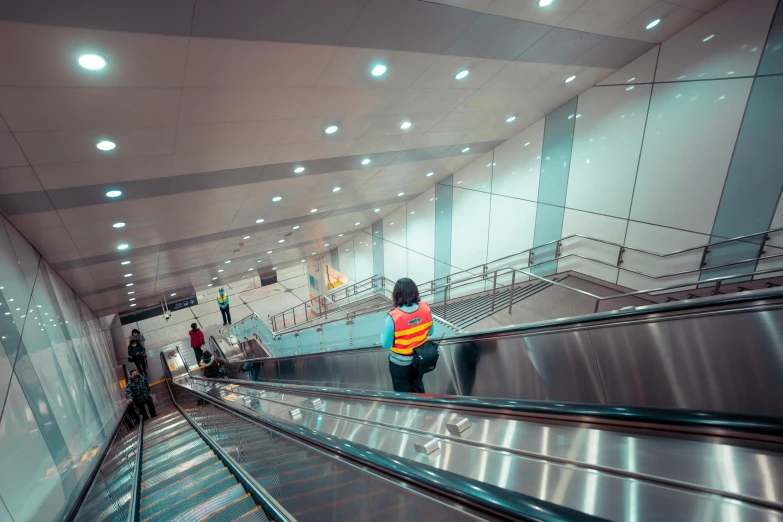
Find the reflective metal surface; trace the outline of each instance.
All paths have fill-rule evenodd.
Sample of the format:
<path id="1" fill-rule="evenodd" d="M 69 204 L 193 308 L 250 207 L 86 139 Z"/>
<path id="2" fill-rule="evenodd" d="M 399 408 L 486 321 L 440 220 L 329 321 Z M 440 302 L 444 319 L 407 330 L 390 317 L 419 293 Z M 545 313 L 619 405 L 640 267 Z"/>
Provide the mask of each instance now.
<path id="1" fill-rule="evenodd" d="M 719 520 L 734 521 L 757 520 L 782 520 L 783 496 L 783 459 L 778 452 L 730 445 L 718 442 L 637 435 L 588 426 L 565 426 L 450 411 L 442 408 L 416 408 L 408 405 L 317 397 L 273 391 L 269 389 L 264 399 L 254 398 L 250 404 L 235 400 L 231 405 L 312 431 L 380 450 L 394 457 L 411 460 L 425 467 L 448 472 L 611 520 Z M 229 385 L 234 395 L 254 397 L 253 390 L 240 386 L 211 382 L 209 386 L 211 396 L 216 397 Z M 449 428 L 452 423 L 469 424 L 462 432 Z M 300 415 L 291 418 L 289 411 L 297 409 Z M 184 384 L 201 389 L 191 381 Z"/>
<path id="2" fill-rule="evenodd" d="M 636 315 L 611 322 L 571 324 L 556 328 L 514 330 L 508 329 L 445 340 L 440 345 L 441 357 L 437 369 L 424 377 L 426 393 L 435 394 L 591 403 L 646 407 L 676 408 L 763 415 L 783 415 L 783 307 L 774 301 L 754 306 L 689 311 L 684 313 Z M 387 351 L 370 348 L 267 360 L 245 365 L 233 378 L 277 381 L 348 389 L 391 390 Z"/>

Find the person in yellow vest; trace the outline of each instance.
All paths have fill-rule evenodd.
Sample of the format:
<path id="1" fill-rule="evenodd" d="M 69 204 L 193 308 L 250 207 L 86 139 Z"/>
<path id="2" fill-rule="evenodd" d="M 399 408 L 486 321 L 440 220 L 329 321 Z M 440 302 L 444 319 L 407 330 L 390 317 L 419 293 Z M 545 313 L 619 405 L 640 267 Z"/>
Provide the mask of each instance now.
<path id="1" fill-rule="evenodd" d="M 395 284 L 392 294 L 392 300 L 395 307 L 387 316 L 385 325 L 381 335 L 381 345 L 385 348 L 390 350 L 389 359 L 389 369 L 392 380 L 394 391 L 399 392 L 425 393 L 422 376 L 417 369 L 412 366 L 413 358 L 413 350 L 426 342 L 429 335 L 433 334 L 434 326 L 432 316 L 429 306 L 425 302 L 420 302 L 419 292 L 415 283 L 410 278 L 401 278 Z"/>
<path id="2" fill-rule="evenodd" d="M 223 288 L 219 288 L 219 292 L 217 298 L 217 302 L 222 315 L 223 325 L 231 325 L 231 318 L 229 304 L 229 296 L 225 293 Z"/>

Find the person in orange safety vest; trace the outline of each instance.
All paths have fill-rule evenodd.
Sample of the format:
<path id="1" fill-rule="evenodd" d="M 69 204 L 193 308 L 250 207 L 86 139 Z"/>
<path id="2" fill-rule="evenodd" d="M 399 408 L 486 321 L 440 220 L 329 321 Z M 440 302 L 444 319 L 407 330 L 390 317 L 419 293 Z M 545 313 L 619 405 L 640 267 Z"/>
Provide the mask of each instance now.
<path id="1" fill-rule="evenodd" d="M 392 300 L 395 307 L 388 315 L 381 336 L 381 345 L 385 348 L 390 350 L 389 359 L 389 369 L 395 392 L 402 392 L 425 393 L 422 376 L 412 365 L 413 357 L 413 350 L 426 342 L 429 335 L 433 334 L 434 326 L 432 316 L 429 306 L 425 302 L 420 302 L 419 292 L 415 283 L 410 278 L 401 278 L 395 284 L 392 294 Z"/>

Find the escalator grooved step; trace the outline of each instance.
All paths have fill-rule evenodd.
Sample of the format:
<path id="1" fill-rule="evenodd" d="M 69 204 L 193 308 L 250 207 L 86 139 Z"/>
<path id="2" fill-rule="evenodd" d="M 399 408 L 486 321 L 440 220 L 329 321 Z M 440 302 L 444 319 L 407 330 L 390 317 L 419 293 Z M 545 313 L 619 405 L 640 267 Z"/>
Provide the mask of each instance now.
<path id="1" fill-rule="evenodd" d="M 200 465 L 207 461 L 211 461 L 215 457 L 214 453 L 210 453 L 197 456 L 176 466 L 167 469 L 151 477 L 142 475 L 141 488 L 142 492 L 161 483 L 179 475 L 181 473 L 197 465 Z"/>
<path id="2" fill-rule="evenodd" d="M 162 491 L 155 492 L 142 500 L 141 504 L 140 513 L 159 507 L 161 503 L 173 500 L 178 494 L 191 489 L 205 489 L 205 486 L 219 482 L 227 477 L 231 476 L 230 470 L 224 466 L 215 470 L 211 473 L 207 475 L 198 477 L 195 481 L 186 484 L 178 482 Z M 187 486 L 183 491 L 182 486 Z"/>
<path id="3" fill-rule="evenodd" d="M 141 494 L 141 502 L 144 503 L 154 501 L 153 499 L 159 496 L 166 496 L 165 490 L 174 489 L 181 487 L 185 481 L 189 479 L 207 476 L 224 468 L 222 461 L 216 460 L 212 462 L 205 461 L 204 465 L 197 465 L 190 469 L 188 474 L 184 477 L 177 475 L 176 480 L 166 483 L 162 486 L 159 484 L 153 491 L 147 490 L 146 494 Z"/>
<path id="4" fill-rule="evenodd" d="M 166 522 L 191 522 L 195 520 L 199 520 L 219 509 L 248 494 L 241 484 L 237 483 L 212 497 L 191 507 L 173 518 L 166 518 Z"/>
<path id="5" fill-rule="evenodd" d="M 256 508 L 250 511 L 241 517 L 237 518 L 235 522 L 274 522 L 259 505 Z"/>
<path id="6" fill-rule="evenodd" d="M 207 490 L 201 490 L 192 492 L 184 498 L 178 499 L 176 503 L 168 505 L 163 509 L 154 513 L 150 513 L 148 518 L 144 518 L 142 522 L 149 522 L 161 520 L 170 521 L 179 519 L 182 520 L 194 520 L 194 517 L 184 518 L 180 517 L 195 508 L 214 501 L 221 498 L 226 498 L 222 495 L 229 491 L 235 493 L 241 491 L 240 497 L 245 492 L 240 483 L 238 483 L 233 475 L 230 475 L 211 485 L 210 489 L 219 491 L 220 492 L 210 498 L 202 498 Z"/>
<path id="7" fill-rule="evenodd" d="M 236 520 L 250 511 L 258 507 L 248 492 L 245 495 L 237 499 L 217 510 L 198 520 L 201 522 L 228 522 Z"/>

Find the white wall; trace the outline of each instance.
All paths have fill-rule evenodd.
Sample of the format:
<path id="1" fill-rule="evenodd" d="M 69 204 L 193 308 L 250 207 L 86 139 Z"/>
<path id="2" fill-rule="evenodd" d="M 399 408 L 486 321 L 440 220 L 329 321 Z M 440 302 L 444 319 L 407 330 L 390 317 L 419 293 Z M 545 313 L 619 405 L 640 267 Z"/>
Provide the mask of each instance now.
<path id="1" fill-rule="evenodd" d="M 777 2 L 773 0 L 731 0 L 578 97 L 564 206 L 560 212 L 541 212 L 538 192 L 547 119 L 540 120 L 452 176 L 453 197 L 450 262 L 452 274 L 532 248 L 537 225 L 562 214 L 562 238 L 576 234 L 663 254 L 709 242 L 758 65 Z M 434 190 L 429 191 L 383 218 L 385 276 L 391 279 L 408 276 L 421 283 L 433 280 L 435 231 L 434 226 Z M 630 273 L 616 267 L 620 247 L 578 239 L 564 243 L 561 255 L 576 253 L 613 265 L 609 266 L 572 257 L 559 260 L 558 271 L 574 270 L 637 290 L 699 280 L 699 271 L 674 278 L 658 279 Z M 623 266 L 653 276 L 700 268 L 701 251 L 664 258 L 626 251 Z M 783 210 L 778 211 L 772 226 L 783 224 Z M 766 263 L 761 268 L 783 264 Z"/>

